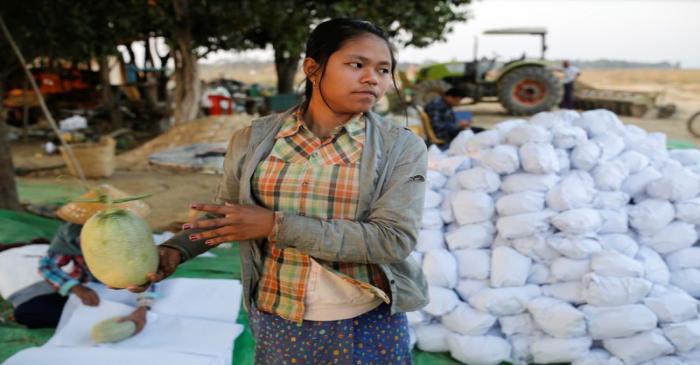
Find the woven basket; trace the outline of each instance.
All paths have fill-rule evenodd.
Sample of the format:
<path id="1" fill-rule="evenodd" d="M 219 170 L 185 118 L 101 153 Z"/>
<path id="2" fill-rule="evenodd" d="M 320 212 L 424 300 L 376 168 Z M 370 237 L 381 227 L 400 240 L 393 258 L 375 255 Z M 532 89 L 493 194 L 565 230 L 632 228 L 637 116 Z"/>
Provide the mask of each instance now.
<path id="1" fill-rule="evenodd" d="M 115 169 L 116 164 L 115 155 L 115 149 L 116 143 L 114 139 L 110 137 L 103 137 L 96 143 L 91 142 L 75 144 L 71 144 L 72 152 L 80 165 L 86 178 L 97 178 L 108 177 L 112 175 Z M 58 147 L 71 175 L 79 177 L 78 171 L 70 159 L 68 154 L 63 147 Z"/>

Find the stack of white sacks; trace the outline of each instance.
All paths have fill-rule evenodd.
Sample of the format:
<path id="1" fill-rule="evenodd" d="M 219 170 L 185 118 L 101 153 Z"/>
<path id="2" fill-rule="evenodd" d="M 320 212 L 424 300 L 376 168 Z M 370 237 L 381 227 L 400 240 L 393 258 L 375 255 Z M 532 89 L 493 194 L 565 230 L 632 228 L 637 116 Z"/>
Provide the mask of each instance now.
<path id="1" fill-rule="evenodd" d="M 700 297 L 700 246 L 696 246 L 700 221 L 700 170 L 700 150 L 667 151 L 665 135 L 622 124 L 615 114 L 602 109 L 579 114 L 572 111 L 541 113 L 527 120 L 509 120 L 475 136 L 469 131 L 462 132 L 445 153 L 431 146 L 424 216 L 414 258 L 420 262 L 428 280 L 431 302 L 421 311 L 408 313 L 413 338 L 420 350 L 435 352 L 449 351 L 456 360 L 473 365 L 486 365 L 509 361 L 517 364 L 570 362 L 574 365 L 655 365 L 700 364 L 700 321 L 696 297 Z"/>

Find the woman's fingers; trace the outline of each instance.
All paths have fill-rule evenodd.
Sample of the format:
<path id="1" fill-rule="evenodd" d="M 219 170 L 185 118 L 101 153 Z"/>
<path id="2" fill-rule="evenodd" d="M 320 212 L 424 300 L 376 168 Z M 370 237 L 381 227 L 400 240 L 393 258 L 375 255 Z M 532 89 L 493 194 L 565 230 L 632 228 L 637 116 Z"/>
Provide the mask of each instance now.
<path id="1" fill-rule="evenodd" d="M 239 239 L 234 235 L 227 235 L 225 236 L 221 236 L 216 238 L 208 239 L 205 243 L 206 245 L 211 246 L 216 246 L 222 243 L 235 241 Z"/>
<path id="2" fill-rule="evenodd" d="M 206 228 L 219 227 L 227 225 L 232 223 L 231 218 L 218 218 L 216 219 L 202 220 L 190 223 L 187 223 L 182 226 L 182 230 L 191 229 Z"/>
<path id="3" fill-rule="evenodd" d="M 235 211 L 235 205 L 225 205 L 211 204 L 195 203 L 191 205 L 191 208 L 200 211 L 221 214 L 223 215 L 231 213 Z"/>
<path id="4" fill-rule="evenodd" d="M 231 235 L 235 233 L 235 228 L 231 226 L 225 226 L 223 227 L 190 235 L 190 240 L 195 241 L 205 239 L 210 240 L 208 239 L 218 238 L 218 237 Z"/>

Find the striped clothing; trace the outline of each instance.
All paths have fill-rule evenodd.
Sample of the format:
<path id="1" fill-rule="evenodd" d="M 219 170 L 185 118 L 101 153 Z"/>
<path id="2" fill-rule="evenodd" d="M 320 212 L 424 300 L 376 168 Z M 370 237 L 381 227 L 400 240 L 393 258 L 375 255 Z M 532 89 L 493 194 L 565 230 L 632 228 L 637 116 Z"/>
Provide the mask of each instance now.
<path id="1" fill-rule="evenodd" d="M 275 138 L 276 142 L 270 154 L 257 165 L 252 181 L 253 194 L 260 204 L 274 211 L 323 219 L 355 219 L 359 194 L 359 168 L 365 137 L 365 117 L 355 117 L 324 139 L 317 138 L 305 125 L 299 113 L 285 121 Z M 275 248 L 275 237 L 273 233 L 263 249 L 264 255 L 263 271 L 258 286 L 256 300 L 258 309 L 297 322 L 303 321 L 305 292 L 310 269 L 310 257 L 292 248 L 280 249 Z M 385 302 L 389 302 L 388 291 L 383 274 L 377 265 L 331 262 L 316 259 L 321 265 L 355 285 L 370 291 Z"/>

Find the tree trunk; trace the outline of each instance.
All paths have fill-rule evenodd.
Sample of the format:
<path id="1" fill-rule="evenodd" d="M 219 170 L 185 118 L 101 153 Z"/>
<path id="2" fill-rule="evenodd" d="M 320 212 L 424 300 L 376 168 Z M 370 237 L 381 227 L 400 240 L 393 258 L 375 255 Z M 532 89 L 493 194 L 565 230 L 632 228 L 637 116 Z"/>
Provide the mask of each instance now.
<path id="1" fill-rule="evenodd" d="M 300 54 L 291 54 L 287 51 L 278 47 L 275 47 L 275 65 L 277 76 L 277 87 L 278 93 L 293 93 L 295 88 L 294 81 L 299 64 Z"/>
<path id="2" fill-rule="evenodd" d="M 106 107 L 109 113 L 111 123 L 114 130 L 123 127 L 123 122 L 115 96 L 111 86 L 109 74 L 110 74 L 108 57 L 104 55 L 98 58 L 100 79 L 102 88 L 102 97 L 104 106 Z"/>
<path id="3" fill-rule="evenodd" d="M 4 95 L 4 87 L 0 81 L 0 209 L 13 210 L 20 211 L 22 208 L 19 201 L 14 173 L 14 168 L 12 160 L 9 140 L 8 135 L 9 129 L 6 124 L 2 105 L 2 95 Z"/>
<path id="4" fill-rule="evenodd" d="M 188 121 L 196 118 L 199 110 L 199 99 L 201 88 L 198 78 L 197 65 L 197 57 L 193 50 L 193 45 L 189 15 L 188 0 L 173 0 L 173 4 L 176 17 L 179 25 L 175 32 L 175 46 L 174 50 L 175 72 L 175 101 L 174 116 L 176 124 Z"/>

